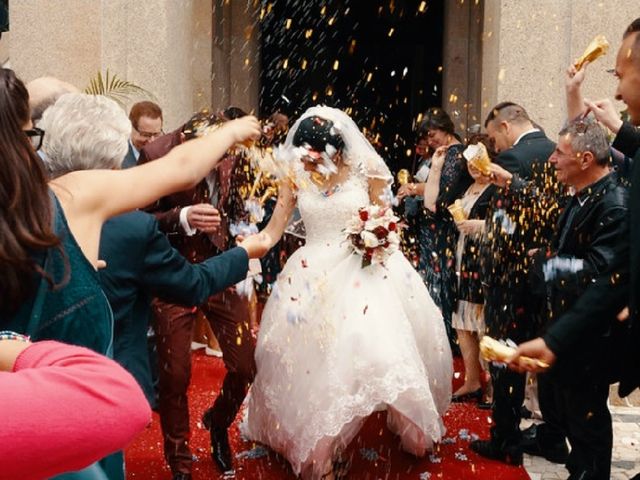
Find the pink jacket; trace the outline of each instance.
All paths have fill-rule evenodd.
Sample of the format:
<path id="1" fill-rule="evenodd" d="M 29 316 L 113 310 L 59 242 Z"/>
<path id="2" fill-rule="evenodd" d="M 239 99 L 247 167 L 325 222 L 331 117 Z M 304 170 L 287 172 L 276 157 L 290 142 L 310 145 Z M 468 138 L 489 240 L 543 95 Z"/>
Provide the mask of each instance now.
<path id="1" fill-rule="evenodd" d="M 64 472 L 81 469 L 113 452 L 124 448 L 150 421 L 150 408 L 141 390 L 132 376 L 115 362 L 87 349 L 51 341 L 35 343 L 23 351 L 16 360 L 13 372 L 0 372 L 0 479 L 40 479 Z"/>

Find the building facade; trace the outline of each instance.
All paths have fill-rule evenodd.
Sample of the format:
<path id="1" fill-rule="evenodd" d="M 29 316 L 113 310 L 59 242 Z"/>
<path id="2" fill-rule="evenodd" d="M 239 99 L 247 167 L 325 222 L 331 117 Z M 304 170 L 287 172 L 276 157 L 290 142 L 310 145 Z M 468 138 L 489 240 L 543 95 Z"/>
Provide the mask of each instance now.
<path id="1" fill-rule="evenodd" d="M 260 89 L 260 30 L 257 24 L 262 3 L 258 0 L 21 0 L 10 3 L 10 32 L 0 39 L 0 59 L 26 81 L 49 74 L 83 88 L 97 72 L 107 70 L 152 92 L 164 110 L 166 129 L 176 128 L 194 111 L 204 107 L 217 108 L 232 104 L 250 111 L 257 111 Z M 590 98 L 613 97 L 617 80 L 605 70 L 613 68 L 623 30 L 640 13 L 635 0 L 443 0 L 445 4 L 443 27 L 443 109 L 457 112 L 458 129 L 462 132 L 470 125 L 481 123 L 491 107 L 499 101 L 510 100 L 522 104 L 536 121 L 545 127 L 552 139 L 565 120 L 564 71 L 596 34 L 604 34 L 611 43 L 610 53 L 590 67 L 584 94 Z"/>

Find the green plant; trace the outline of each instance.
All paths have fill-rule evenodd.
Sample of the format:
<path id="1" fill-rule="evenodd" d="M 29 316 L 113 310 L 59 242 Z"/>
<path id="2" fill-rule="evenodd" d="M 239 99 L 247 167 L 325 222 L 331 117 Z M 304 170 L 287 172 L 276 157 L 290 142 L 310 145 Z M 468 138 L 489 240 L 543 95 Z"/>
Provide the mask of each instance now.
<path id="1" fill-rule="evenodd" d="M 155 101 L 155 96 L 147 90 L 131 82 L 121 79 L 115 74 L 111 74 L 108 69 L 104 76 L 101 71 L 97 72 L 96 76 L 91 79 L 89 85 L 84 89 L 84 93 L 94 95 L 103 95 L 113 100 L 126 109 L 126 103 L 131 100 L 131 96 L 143 96 Z"/>

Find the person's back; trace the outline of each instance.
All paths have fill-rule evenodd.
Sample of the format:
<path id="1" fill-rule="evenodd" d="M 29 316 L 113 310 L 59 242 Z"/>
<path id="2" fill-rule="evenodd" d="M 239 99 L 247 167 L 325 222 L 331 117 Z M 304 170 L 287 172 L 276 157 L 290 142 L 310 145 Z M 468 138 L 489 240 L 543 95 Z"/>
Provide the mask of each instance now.
<path id="1" fill-rule="evenodd" d="M 56 198 L 51 194 L 52 203 L 55 207 L 54 233 L 61 239 L 63 249 L 51 249 L 34 255 L 34 260 L 53 280 L 57 287 L 52 289 L 44 276 L 34 278 L 36 294 L 23 303 L 16 313 L 2 313 L 0 320 L 3 328 L 29 335 L 34 340 L 56 340 L 86 347 L 103 354 L 111 354 L 113 321 L 110 307 L 100 287 L 97 273 L 82 252 L 68 226 L 65 216 Z"/>
<path id="2" fill-rule="evenodd" d="M 212 294 L 242 280 L 246 276 L 249 256 L 243 247 L 236 247 L 218 256 L 210 258 L 199 264 L 192 264 L 171 246 L 166 236 L 160 232 L 156 218 L 150 214 L 139 210 L 114 217 L 103 224 L 100 246 L 100 258 L 106 262 L 106 267 L 97 274 L 114 313 L 114 359 L 130 371 L 141 385 L 150 402 L 155 403 L 146 339 L 151 313 L 150 307 L 152 297 L 156 295 L 167 300 L 189 305 L 198 305 Z"/>

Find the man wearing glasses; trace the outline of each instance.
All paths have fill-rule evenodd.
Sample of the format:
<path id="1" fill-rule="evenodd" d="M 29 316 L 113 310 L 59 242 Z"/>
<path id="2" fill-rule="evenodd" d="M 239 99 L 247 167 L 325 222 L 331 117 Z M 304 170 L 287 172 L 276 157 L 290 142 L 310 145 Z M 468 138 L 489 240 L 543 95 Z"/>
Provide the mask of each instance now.
<path id="1" fill-rule="evenodd" d="M 129 117 L 132 127 L 128 151 L 121 168 L 129 168 L 137 165 L 139 155 L 142 148 L 162 134 L 163 121 L 162 110 L 156 103 L 149 101 L 142 101 L 133 105 L 130 111 Z"/>

